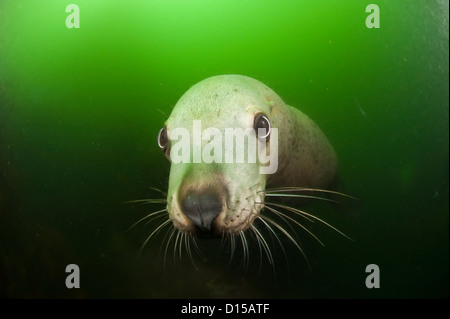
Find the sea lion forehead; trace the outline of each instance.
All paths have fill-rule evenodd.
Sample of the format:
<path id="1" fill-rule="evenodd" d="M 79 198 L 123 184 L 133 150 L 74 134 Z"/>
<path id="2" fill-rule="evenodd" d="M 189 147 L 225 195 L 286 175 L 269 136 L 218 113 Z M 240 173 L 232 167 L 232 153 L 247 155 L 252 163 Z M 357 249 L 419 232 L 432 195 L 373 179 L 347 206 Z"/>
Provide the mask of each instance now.
<path id="1" fill-rule="evenodd" d="M 220 119 L 216 126 L 223 126 L 227 121 L 229 125 L 234 122 L 245 114 L 252 116 L 258 112 L 270 113 L 272 106 L 276 103 L 281 101 L 277 94 L 265 85 L 257 80 L 248 77 L 237 75 L 222 75 L 208 78 L 196 84 L 187 91 L 180 99 L 177 103 L 167 123 L 168 126 L 178 126 L 182 123 L 186 123 L 186 120 L 196 120 L 200 119 L 204 122 L 213 125 Z"/>

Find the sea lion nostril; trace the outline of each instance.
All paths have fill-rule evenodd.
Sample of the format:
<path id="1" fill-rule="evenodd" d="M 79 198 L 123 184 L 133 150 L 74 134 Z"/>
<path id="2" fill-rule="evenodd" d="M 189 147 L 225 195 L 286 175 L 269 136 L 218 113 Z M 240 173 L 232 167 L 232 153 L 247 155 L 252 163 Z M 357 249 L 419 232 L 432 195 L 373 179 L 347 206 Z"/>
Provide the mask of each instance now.
<path id="1" fill-rule="evenodd" d="M 203 194 L 189 193 L 181 202 L 181 207 L 184 214 L 199 227 L 202 231 L 210 231 L 212 222 L 222 210 L 222 203 L 220 199 L 217 195 L 205 193 Z"/>

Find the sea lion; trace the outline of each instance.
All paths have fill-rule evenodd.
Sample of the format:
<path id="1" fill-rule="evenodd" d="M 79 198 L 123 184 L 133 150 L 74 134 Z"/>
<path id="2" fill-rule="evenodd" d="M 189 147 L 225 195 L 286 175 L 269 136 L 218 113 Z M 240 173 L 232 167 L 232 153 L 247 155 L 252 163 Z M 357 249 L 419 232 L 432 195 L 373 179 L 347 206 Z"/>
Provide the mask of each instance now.
<path id="1" fill-rule="evenodd" d="M 171 162 L 166 210 L 169 218 L 159 228 L 172 222 L 174 228 L 171 237 L 176 229 L 186 238 L 190 235 L 239 235 L 249 228 L 259 233 L 253 226 L 254 221 L 263 216 L 261 211 L 264 207 L 277 211 L 273 205 L 271 209 L 264 200 L 269 193 L 268 187 L 285 190 L 303 190 L 324 189 L 334 180 L 337 170 L 337 156 L 332 146 L 317 125 L 306 115 L 299 110 L 284 103 L 282 99 L 266 85 L 249 77 L 238 75 L 221 75 L 208 78 L 194 85 L 180 98 L 158 135 L 158 145 Z M 261 174 L 260 167 L 266 167 L 259 159 L 255 162 L 248 161 L 231 163 L 219 160 L 226 157 L 225 153 L 216 157 L 219 161 L 198 161 L 198 152 L 205 148 L 212 140 L 207 138 L 198 143 L 198 124 L 201 120 L 201 129 L 214 128 L 215 135 L 222 135 L 215 140 L 223 142 L 228 128 L 239 128 L 254 132 L 247 136 L 246 147 L 253 138 L 258 148 L 258 155 L 271 153 L 277 145 L 278 164 L 275 172 L 271 174 Z M 181 129 L 189 134 L 188 141 L 192 143 L 186 157 L 189 161 L 172 160 L 183 148 L 175 144 L 181 141 L 180 135 L 173 132 Z M 277 130 L 277 142 L 271 134 Z M 266 134 L 261 135 L 259 128 Z M 212 150 L 210 144 L 208 150 Z"/>

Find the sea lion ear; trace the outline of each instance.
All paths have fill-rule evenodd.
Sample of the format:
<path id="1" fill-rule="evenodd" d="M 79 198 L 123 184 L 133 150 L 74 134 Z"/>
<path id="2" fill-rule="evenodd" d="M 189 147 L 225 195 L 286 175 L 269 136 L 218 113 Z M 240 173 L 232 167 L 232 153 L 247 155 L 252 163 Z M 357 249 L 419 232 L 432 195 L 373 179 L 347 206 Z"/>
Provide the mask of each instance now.
<path id="1" fill-rule="evenodd" d="M 263 113 L 257 113 L 254 118 L 254 122 L 253 126 L 257 136 L 259 140 L 263 141 L 264 142 L 268 142 L 270 138 L 271 130 L 271 124 L 269 118 Z"/>
<path id="2" fill-rule="evenodd" d="M 159 130 L 157 141 L 158 139 L 158 144 L 159 148 L 163 151 L 167 158 L 170 160 L 170 151 L 169 153 L 170 145 L 170 141 L 167 133 L 167 129 L 166 126 L 163 126 L 160 131 Z"/>

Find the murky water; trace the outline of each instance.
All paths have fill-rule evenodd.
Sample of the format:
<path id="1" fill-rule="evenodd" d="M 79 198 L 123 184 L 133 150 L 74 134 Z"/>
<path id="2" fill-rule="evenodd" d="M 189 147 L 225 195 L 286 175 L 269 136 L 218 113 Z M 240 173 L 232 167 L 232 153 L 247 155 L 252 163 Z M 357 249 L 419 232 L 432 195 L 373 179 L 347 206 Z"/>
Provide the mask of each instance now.
<path id="1" fill-rule="evenodd" d="M 380 29 L 367 29 L 365 3 L 356 1 L 75 1 L 80 10 L 80 29 L 66 28 L 67 2 L 6 0 L 0 2 L 0 297 L 133 297 L 156 298 L 187 297 L 389 298 L 448 297 L 449 241 L 448 202 L 449 118 L 448 1 L 375 1 L 380 9 Z M 244 269 L 239 246 L 229 266 L 229 245 L 218 251 L 220 240 L 200 240 L 207 259 L 195 255 L 195 268 L 183 250 L 181 261 L 171 245 L 165 258 L 164 232 L 148 243 L 140 255 L 139 248 L 158 222 L 126 231 L 134 222 L 162 206 L 130 205 L 124 201 L 161 196 L 149 187 L 166 190 L 169 164 L 156 145 L 156 135 L 177 100 L 192 85 L 208 76 L 231 73 L 247 75 L 268 84 L 289 104 L 297 107 L 314 119 L 331 141 L 340 158 L 339 177 L 342 190 L 360 199 L 343 208 L 314 202 L 304 207 L 342 230 L 355 241 L 348 240 L 323 225 L 313 224 L 312 228 L 325 244 L 324 248 L 306 234 L 298 232 L 312 270 L 294 246 L 284 242 L 288 262 L 275 240 L 275 273 L 263 252 L 261 268 L 257 244 L 252 246 L 249 266 Z M 66 289 L 65 266 L 74 263 L 80 267 L 81 289 Z M 366 265 L 379 265 L 381 289 L 366 289 Z"/>

